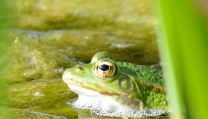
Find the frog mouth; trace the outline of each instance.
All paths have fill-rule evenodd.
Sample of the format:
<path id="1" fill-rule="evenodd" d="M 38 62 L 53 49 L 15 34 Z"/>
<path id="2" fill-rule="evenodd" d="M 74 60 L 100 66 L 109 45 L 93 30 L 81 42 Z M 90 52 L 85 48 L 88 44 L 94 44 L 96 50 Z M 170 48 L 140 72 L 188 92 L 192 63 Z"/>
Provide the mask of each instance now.
<path id="1" fill-rule="evenodd" d="M 77 98 L 82 97 L 88 98 L 91 97 L 95 99 L 99 97 L 100 98 L 105 98 L 103 99 L 107 98 L 112 100 L 119 105 L 124 105 L 129 108 L 134 109 L 140 110 L 143 109 L 143 103 L 138 103 L 132 99 L 126 96 L 122 95 L 107 93 L 98 92 L 87 88 L 85 88 L 71 84 L 68 84 L 69 88 L 74 92 L 78 94 L 80 96 Z"/>
<path id="2" fill-rule="evenodd" d="M 110 94 L 106 95 L 96 91 L 81 87 L 69 84 L 69 88 L 74 92 L 78 94 L 78 99 L 72 103 L 69 103 L 76 108 L 81 109 L 89 109 L 95 112 L 99 111 L 106 112 L 106 111 L 112 113 L 117 111 L 118 110 L 122 109 L 134 112 L 135 111 L 139 111 L 139 105 L 130 105 L 126 103 L 125 104 L 126 100 L 130 101 L 131 100 L 126 98 L 128 97 L 123 96 L 119 96 L 114 94 Z M 131 101 L 133 101 L 132 98 Z"/>
<path id="3" fill-rule="evenodd" d="M 139 110 L 143 109 L 143 102 L 141 101 L 137 102 L 133 97 L 133 99 L 128 97 L 128 96 L 115 93 L 103 92 L 102 92 L 98 90 L 91 89 L 90 87 L 85 87 L 84 84 L 82 86 L 82 82 L 80 82 L 74 81 L 72 76 L 68 73 L 67 73 L 65 74 L 64 74 L 62 78 L 63 78 L 64 81 L 68 86 L 71 90 L 79 95 L 80 98 L 80 96 L 91 97 L 107 97 L 119 104 L 121 105 L 125 105 L 130 108 L 135 108 L 139 107 Z"/>
<path id="4" fill-rule="evenodd" d="M 70 84 L 68 84 L 68 85 L 71 90 L 79 95 L 83 95 L 94 96 L 101 94 L 100 93 L 86 88 L 82 88 L 82 87 Z"/>

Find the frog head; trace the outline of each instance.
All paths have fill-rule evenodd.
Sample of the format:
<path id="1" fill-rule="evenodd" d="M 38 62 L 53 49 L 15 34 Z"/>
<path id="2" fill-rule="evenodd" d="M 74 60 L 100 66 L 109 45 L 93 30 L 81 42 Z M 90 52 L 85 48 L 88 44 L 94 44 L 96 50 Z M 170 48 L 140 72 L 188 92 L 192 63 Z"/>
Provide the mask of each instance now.
<path id="1" fill-rule="evenodd" d="M 112 116 L 133 115 L 137 112 L 140 111 L 140 112 L 144 111 L 144 103 L 142 100 L 142 96 L 141 92 L 138 88 L 137 82 L 135 79 L 136 75 L 133 70 L 127 69 L 118 62 L 115 59 L 110 53 L 106 52 L 97 52 L 93 57 L 89 64 L 80 64 L 68 69 L 64 72 L 62 77 L 64 82 L 67 84 L 72 91 L 78 94 L 78 99 L 74 102 L 72 104 L 74 107 L 84 109 L 90 109 L 94 113 L 108 116 Z M 137 115 L 142 115 L 142 113 L 141 113 Z"/>

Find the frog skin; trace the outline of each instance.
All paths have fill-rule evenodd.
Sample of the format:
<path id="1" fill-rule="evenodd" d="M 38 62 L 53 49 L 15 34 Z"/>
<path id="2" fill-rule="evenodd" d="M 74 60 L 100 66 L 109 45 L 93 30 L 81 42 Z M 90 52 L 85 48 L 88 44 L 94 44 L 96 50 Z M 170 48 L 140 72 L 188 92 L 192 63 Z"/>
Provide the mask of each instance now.
<path id="1" fill-rule="evenodd" d="M 97 52 L 93 57 L 89 64 L 80 64 L 68 69 L 64 72 L 62 76 L 63 80 L 69 87 L 73 91 L 78 94 L 78 99 L 71 103 L 75 108 L 82 109 L 88 109 L 92 112 L 101 116 L 113 116 L 118 117 L 122 116 L 131 117 L 156 116 L 161 115 L 167 112 L 167 107 L 166 91 L 164 87 L 164 80 L 162 74 L 160 70 L 141 65 L 137 65 L 125 62 L 117 62 L 114 58 L 110 53 L 106 52 Z"/>

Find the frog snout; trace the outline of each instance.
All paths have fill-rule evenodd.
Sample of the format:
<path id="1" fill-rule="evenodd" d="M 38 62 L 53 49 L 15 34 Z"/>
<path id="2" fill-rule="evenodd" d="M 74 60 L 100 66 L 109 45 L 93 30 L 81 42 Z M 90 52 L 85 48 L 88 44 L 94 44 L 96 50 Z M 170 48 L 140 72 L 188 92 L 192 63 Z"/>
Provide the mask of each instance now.
<path id="1" fill-rule="evenodd" d="M 72 75 L 70 71 L 69 70 L 69 69 L 63 72 L 65 73 L 62 74 L 62 78 L 64 82 L 68 84 L 71 79 L 72 79 Z"/>

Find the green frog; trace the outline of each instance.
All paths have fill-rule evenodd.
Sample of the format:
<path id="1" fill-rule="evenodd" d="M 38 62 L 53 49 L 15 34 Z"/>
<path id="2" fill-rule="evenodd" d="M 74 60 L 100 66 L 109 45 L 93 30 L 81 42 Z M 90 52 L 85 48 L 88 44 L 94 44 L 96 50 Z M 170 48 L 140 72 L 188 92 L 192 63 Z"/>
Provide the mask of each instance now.
<path id="1" fill-rule="evenodd" d="M 164 81 L 163 76 L 161 70 L 156 69 L 146 66 L 141 65 L 137 65 L 130 63 L 117 61 L 110 53 L 106 52 L 97 52 L 93 57 L 89 64 L 80 64 L 68 69 L 64 72 L 62 76 L 63 80 L 69 87 L 72 91 L 78 94 L 78 99 L 71 103 L 75 108 L 82 109 L 88 109 L 93 113 L 101 116 L 122 117 L 122 116 L 129 117 L 133 117 L 156 116 L 165 114 L 168 110 L 167 105 L 166 91 L 164 87 Z"/>

